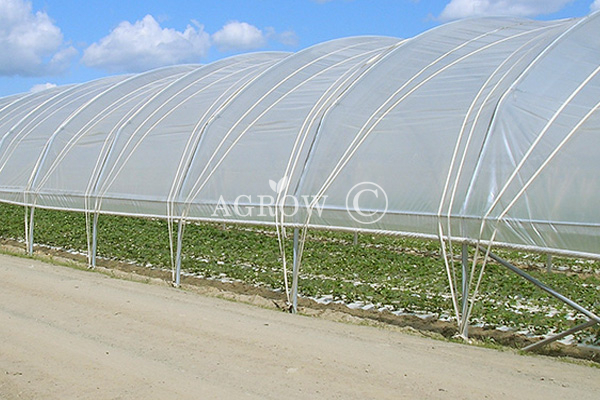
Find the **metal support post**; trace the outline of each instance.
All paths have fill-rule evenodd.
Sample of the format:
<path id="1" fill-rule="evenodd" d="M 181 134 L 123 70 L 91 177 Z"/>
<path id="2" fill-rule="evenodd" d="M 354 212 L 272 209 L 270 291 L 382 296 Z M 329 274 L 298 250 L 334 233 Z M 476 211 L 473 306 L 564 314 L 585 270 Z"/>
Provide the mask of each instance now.
<path id="1" fill-rule="evenodd" d="M 466 340 L 468 337 L 468 330 L 469 326 L 468 317 L 468 309 L 469 287 L 469 271 L 468 246 L 465 242 L 462 245 L 462 258 L 461 262 L 462 266 L 462 315 L 461 330 L 461 334 Z"/>
<path id="2" fill-rule="evenodd" d="M 358 232 L 355 231 L 354 233 L 353 244 L 355 246 L 359 245 L 358 244 Z"/>
<path id="3" fill-rule="evenodd" d="M 585 315 L 589 318 L 594 320 L 600 323 L 600 317 L 599 317 L 590 311 L 586 309 L 572 300 L 557 292 L 553 289 L 549 287 L 535 278 L 509 263 L 501 258 L 490 252 L 489 256 L 496 261 L 540 288 L 545 291 L 549 294 L 558 299 L 577 311 Z"/>
<path id="4" fill-rule="evenodd" d="M 24 206 L 24 233 L 26 249 L 27 251 L 29 240 L 29 226 L 28 215 L 29 211 L 28 206 Z"/>
<path id="5" fill-rule="evenodd" d="M 552 272 L 552 256 L 551 254 L 547 254 L 546 265 L 547 272 L 550 273 Z"/>
<path id="6" fill-rule="evenodd" d="M 97 232 L 98 218 L 99 214 L 95 213 L 93 218 L 92 227 L 92 239 L 91 264 L 91 268 L 95 268 L 96 266 L 97 244 Z"/>
<path id="7" fill-rule="evenodd" d="M 529 351 L 534 350 L 538 348 L 567 336 L 574 333 L 592 326 L 598 323 L 598 322 L 594 320 L 590 320 L 586 322 L 554 336 L 544 339 L 540 341 L 527 346 L 522 349 L 525 351 Z"/>
<path id="8" fill-rule="evenodd" d="M 530 350 L 555 341 L 570 334 L 586 328 L 595 324 L 600 323 L 600 317 L 580 305 L 572 300 L 557 292 L 535 278 L 492 253 L 489 253 L 490 258 L 491 258 L 546 292 L 552 296 L 558 299 L 572 308 L 588 317 L 590 321 L 570 329 L 562 333 L 546 339 L 542 341 L 526 347 L 525 350 Z"/>
<path id="9" fill-rule="evenodd" d="M 299 254 L 298 250 L 299 242 L 299 229 L 294 227 L 293 240 L 293 268 L 292 291 L 292 312 L 297 314 L 298 290 L 298 283 L 299 265 L 298 258 Z"/>
<path id="10" fill-rule="evenodd" d="M 181 266 L 182 244 L 183 232 L 184 224 L 184 220 L 180 219 L 179 221 L 177 239 L 176 260 L 175 265 L 176 263 L 176 270 L 174 286 L 179 288 L 181 281 Z"/>
<path id="11" fill-rule="evenodd" d="M 28 225 L 29 230 L 28 234 L 27 251 L 28 255 L 33 255 L 34 245 L 33 247 L 34 239 L 34 215 L 35 207 L 31 207 L 30 215 L 29 220 L 29 227 Z"/>

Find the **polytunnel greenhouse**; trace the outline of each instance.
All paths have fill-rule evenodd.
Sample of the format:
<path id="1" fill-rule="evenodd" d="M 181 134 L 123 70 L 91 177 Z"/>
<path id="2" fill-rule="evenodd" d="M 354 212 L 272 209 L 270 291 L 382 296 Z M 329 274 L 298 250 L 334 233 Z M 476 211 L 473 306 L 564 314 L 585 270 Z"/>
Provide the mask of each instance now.
<path id="1" fill-rule="evenodd" d="M 189 221 L 207 221 L 272 225 L 280 231 L 295 230 L 297 257 L 302 251 L 302 233 L 309 229 L 328 229 L 430 238 L 441 242 L 450 279 L 454 268 L 449 243 L 472 245 L 487 256 L 495 246 L 600 260 L 600 179 L 598 166 L 600 142 L 600 14 L 579 19 L 540 21 L 509 18 L 469 19 L 446 24 L 407 40 L 385 37 L 355 37 L 333 40 L 292 54 L 272 52 L 239 55 L 205 65 L 171 66 L 134 75 L 117 76 L 0 99 L 0 201 L 30 207 L 29 244 L 33 243 L 33 209 L 44 208 L 83 212 L 90 215 L 109 214 L 163 218 L 182 226 Z M 464 301 L 461 309 L 457 288 L 452 288 L 456 313 L 464 326 L 469 315 Z M 594 313 L 576 307 L 591 320 L 587 326 L 600 321 Z"/>

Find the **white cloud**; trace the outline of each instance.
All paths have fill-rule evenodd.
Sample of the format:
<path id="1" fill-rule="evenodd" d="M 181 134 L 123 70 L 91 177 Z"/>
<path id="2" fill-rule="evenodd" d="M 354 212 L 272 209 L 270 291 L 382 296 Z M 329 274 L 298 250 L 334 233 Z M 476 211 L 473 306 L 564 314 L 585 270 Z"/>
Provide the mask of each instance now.
<path id="1" fill-rule="evenodd" d="M 294 31 L 290 30 L 279 33 L 278 34 L 273 27 L 269 27 L 265 29 L 265 37 L 269 40 L 273 40 L 277 41 L 286 46 L 294 47 L 298 45 L 299 40 L 297 35 Z"/>
<path id="2" fill-rule="evenodd" d="M 0 75 L 10 75 L 37 76 L 45 74 L 56 74 L 64 71 L 77 51 L 72 47 L 66 47 L 63 41 L 63 36 L 61 31 L 45 12 L 33 12 L 31 2 L 23 0 L 0 0 L 0 56 Z"/>
<path id="3" fill-rule="evenodd" d="M 212 35 L 213 41 L 221 51 L 238 50 L 250 50 L 259 48 L 266 45 L 267 39 L 261 30 L 254 26 L 244 22 L 232 21 L 226 24 L 223 28 Z"/>
<path id="4" fill-rule="evenodd" d="M 556 12 L 574 0 L 452 0 L 446 5 L 439 18 L 442 20 L 449 20 L 475 16 L 496 15 L 531 17 Z"/>
<path id="5" fill-rule="evenodd" d="M 183 33 L 173 29 L 164 28 L 150 15 L 146 15 L 143 19 L 132 24 L 126 21 L 122 22 L 108 35 L 85 49 L 82 60 L 85 65 L 99 68 L 114 72 L 138 72 L 158 67 L 180 63 L 189 63 L 198 62 L 207 52 L 210 47 L 210 36 L 204 31 L 202 26 L 193 27 L 188 25 Z"/>
<path id="6" fill-rule="evenodd" d="M 299 41 L 299 39 L 297 35 L 294 31 L 289 30 L 283 32 L 279 34 L 277 34 L 277 40 L 283 44 L 287 46 L 297 46 Z"/>
<path id="7" fill-rule="evenodd" d="M 600 0 L 596 0 L 592 3 L 594 4 L 591 4 L 590 9 L 592 12 L 600 10 Z"/>
<path id="8" fill-rule="evenodd" d="M 45 83 L 43 84 L 37 84 L 33 86 L 30 90 L 31 93 L 36 93 L 45 90 L 57 87 L 57 85 L 55 84 L 49 83 Z"/>

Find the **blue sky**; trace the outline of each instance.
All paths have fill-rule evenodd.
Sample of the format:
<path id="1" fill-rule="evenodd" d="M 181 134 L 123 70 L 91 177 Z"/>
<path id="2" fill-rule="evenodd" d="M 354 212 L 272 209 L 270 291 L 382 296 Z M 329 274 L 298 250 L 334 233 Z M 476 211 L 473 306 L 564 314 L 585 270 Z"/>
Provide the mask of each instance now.
<path id="1" fill-rule="evenodd" d="M 600 8 L 600 0 L 231 0 L 205 1 L 154 0 L 146 1 L 118 0 L 87 0 L 83 1 L 51 0 L 0 0 L 0 97 L 57 85 L 84 82 L 108 75 L 137 72 L 161 66 L 182 63 L 206 63 L 241 52 L 273 50 L 296 51 L 327 40 L 356 35 L 378 35 L 408 38 L 451 20 L 483 15 L 509 15 L 540 19 L 580 17 Z"/>

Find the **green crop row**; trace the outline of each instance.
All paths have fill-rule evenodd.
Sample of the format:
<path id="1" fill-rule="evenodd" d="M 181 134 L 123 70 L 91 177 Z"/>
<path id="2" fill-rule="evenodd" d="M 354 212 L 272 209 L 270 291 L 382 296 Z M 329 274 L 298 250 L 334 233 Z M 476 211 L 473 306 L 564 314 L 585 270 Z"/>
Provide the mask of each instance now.
<path id="1" fill-rule="evenodd" d="M 391 237 L 360 234 L 357 245 L 353 245 L 353 233 L 310 231 L 307 237 L 299 280 L 300 295 L 368 305 L 393 311 L 434 314 L 447 319 L 454 314 L 446 271 L 437 242 L 410 238 Z M 186 225 L 183 241 L 182 268 L 184 272 L 208 278 L 232 279 L 280 291 L 284 289 L 281 255 L 276 232 L 273 228 L 202 223 Z M 585 320 L 562 303 L 503 267 L 489 262 L 473 309 L 472 322 L 488 326 L 501 326 L 535 334 L 545 334 L 554 329 L 563 331 Z M 171 268 L 171 259 L 168 224 L 164 220 L 101 215 L 98 227 L 98 256 L 159 268 Z M 546 255 L 499 250 L 502 257 L 518 265 L 529 269 L 529 273 L 590 310 L 600 310 L 600 262 L 555 257 L 552 264 L 563 272 L 547 273 L 544 268 Z M 35 243 L 84 253 L 87 249 L 86 221 L 84 214 L 37 209 L 35 215 Z M 24 208 L 0 203 L 0 237 L 24 240 Z M 597 344 L 600 339 L 600 329 L 579 333 L 578 339 Z M 292 242 L 289 237 L 285 242 L 288 265 L 291 266 Z M 460 282 L 460 267 L 456 259 L 457 281 Z M 460 248 L 454 248 L 455 255 L 460 256 Z"/>

